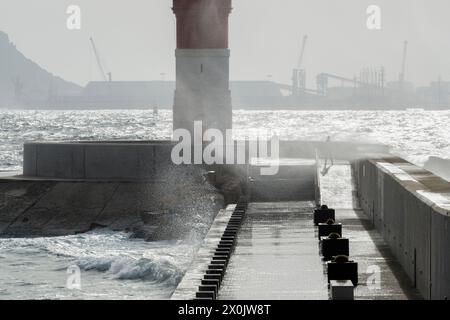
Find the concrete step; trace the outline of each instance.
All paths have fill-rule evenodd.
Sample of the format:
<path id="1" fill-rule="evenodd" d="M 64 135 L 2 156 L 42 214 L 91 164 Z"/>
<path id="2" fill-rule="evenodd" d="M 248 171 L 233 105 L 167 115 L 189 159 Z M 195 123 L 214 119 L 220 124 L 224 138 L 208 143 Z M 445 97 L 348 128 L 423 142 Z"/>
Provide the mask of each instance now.
<path id="1" fill-rule="evenodd" d="M 315 199 L 315 194 L 314 181 L 301 179 L 296 180 L 294 179 L 287 180 L 279 179 L 280 180 L 262 181 L 253 181 L 249 183 L 252 201 L 259 202 L 293 201 L 311 201 Z"/>

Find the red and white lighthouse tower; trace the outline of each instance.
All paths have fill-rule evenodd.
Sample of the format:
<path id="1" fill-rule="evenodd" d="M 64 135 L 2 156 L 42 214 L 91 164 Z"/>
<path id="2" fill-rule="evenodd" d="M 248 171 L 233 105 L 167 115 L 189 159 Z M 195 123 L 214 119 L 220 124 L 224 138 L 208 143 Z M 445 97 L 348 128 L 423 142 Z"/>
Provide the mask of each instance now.
<path id="1" fill-rule="evenodd" d="M 229 63 L 230 51 L 228 47 L 228 20 L 231 9 L 231 0 L 173 0 L 173 11 L 176 16 L 177 22 L 176 76 L 176 89 L 174 102 L 173 123 L 174 130 L 180 128 L 188 129 L 192 134 L 194 121 L 202 121 L 204 130 L 211 128 L 219 129 L 223 132 L 232 127 L 232 118 L 231 95 L 229 87 Z"/>

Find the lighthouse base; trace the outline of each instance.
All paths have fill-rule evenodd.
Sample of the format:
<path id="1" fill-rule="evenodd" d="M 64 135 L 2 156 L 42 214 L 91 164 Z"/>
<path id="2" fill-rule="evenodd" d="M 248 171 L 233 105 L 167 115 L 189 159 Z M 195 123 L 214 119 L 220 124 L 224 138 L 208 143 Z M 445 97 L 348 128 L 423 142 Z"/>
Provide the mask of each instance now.
<path id="1" fill-rule="evenodd" d="M 204 130 L 212 128 L 224 131 L 232 128 L 232 114 L 231 93 L 229 89 L 229 63 L 230 51 L 227 49 L 176 49 L 176 60 L 177 78 L 173 114 L 173 130 L 181 128 L 186 129 L 193 133 L 194 121 L 202 121 L 202 125 Z"/>

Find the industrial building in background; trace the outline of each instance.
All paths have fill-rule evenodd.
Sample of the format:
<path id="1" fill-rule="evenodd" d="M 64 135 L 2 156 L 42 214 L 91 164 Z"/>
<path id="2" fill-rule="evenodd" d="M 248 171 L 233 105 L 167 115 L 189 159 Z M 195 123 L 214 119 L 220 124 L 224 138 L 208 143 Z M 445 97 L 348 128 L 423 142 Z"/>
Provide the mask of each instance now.
<path id="1" fill-rule="evenodd" d="M 408 41 L 402 42 L 404 50 L 399 50 L 399 72 L 389 72 L 382 66 L 364 66 L 357 75 L 338 75 L 322 71 L 317 75 L 315 88 L 307 88 L 305 54 L 315 48 L 306 49 L 308 36 L 304 35 L 301 43 L 300 54 L 294 70 L 286 70 L 286 75 L 292 74 L 292 84 L 285 84 L 267 80 L 251 80 L 229 81 L 228 16 L 231 9 L 229 1 L 218 2 L 220 7 L 214 1 L 210 1 L 208 10 L 214 10 L 222 16 L 221 20 L 214 21 L 200 37 L 193 39 L 187 35 L 186 30 L 180 33 L 176 55 L 177 82 L 162 79 L 149 81 L 121 81 L 113 78 L 110 69 L 106 66 L 107 48 L 102 48 L 102 55 L 93 38 L 89 39 L 98 71 L 98 81 L 91 81 L 84 87 L 66 81 L 46 71 L 19 51 L 6 34 L 0 31 L 0 56 L 5 58 L 0 60 L 0 107 L 56 109 L 98 109 L 123 108 L 158 109 L 175 109 L 185 113 L 187 122 L 202 116 L 206 105 L 217 113 L 209 119 L 212 126 L 217 119 L 226 120 L 224 127 L 230 127 L 231 104 L 234 109 L 264 109 L 268 110 L 285 109 L 365 109 L 378 110 L 415 108 L 432 109 L 448 109 L 450 105 L 450 82 L 439 75 L 427 86 L 415 87 L 413 83 L 407 80 L 407 67 Z M 175 1 L 174 10 L 179 20 L 186 19 L 186 11 L 195 12 L 195 6 L 206 5 L 201 1 Z M 197 15 L 192 15 L 191 29 L 208 22 Z M 212 39 L 208 36 L 214 28 L 221 33 L 221 37 Z M 202 74 L 201 80 L 191 81 L 186 80 L 197 74 Z M 176 120 L 176 127 L 184 127 L 180 119 Z"/>

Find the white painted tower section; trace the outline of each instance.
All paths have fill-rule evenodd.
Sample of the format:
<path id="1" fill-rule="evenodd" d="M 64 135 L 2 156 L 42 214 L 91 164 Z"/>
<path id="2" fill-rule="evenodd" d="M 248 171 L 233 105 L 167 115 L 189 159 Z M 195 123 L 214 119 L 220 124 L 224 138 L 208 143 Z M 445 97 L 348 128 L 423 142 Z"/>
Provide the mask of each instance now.
<path id="1" fill-rule="evenodd" d="M 202 121 L 204 130 L 211 128 L 223 130 L 231 127 L 231 93 L 229 87 L 229 65 L 230 49 L 176 49 L 176 88 L 174 106 L 174 127 L 185 128 L 192 132 L 194 121 Z"/>
<path id="2" fill-rule="evenodd" d="M 218 129 L 224 132 L 232 127 L 232 112 L 231 95 L 229 85 L 229 65 L 230 51 L 228 47 L 228 21 L 231 10 L 231 0 L 173 0 L 173 11 L 177 19 L 176 79 L 176 89 L 174 103 L 173 124 L 174 130 L 179 128 L 186 129 L 193 133 L 194 122 L 201 121 L 203 130 L 212 129 Z"/>

